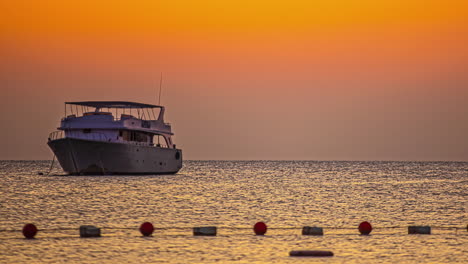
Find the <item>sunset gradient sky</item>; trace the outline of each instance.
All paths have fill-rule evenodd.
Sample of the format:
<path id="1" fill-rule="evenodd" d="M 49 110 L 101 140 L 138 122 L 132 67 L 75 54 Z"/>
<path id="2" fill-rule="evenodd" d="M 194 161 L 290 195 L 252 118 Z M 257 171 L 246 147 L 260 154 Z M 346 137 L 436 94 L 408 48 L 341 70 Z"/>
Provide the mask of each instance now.
<path id="1" fill-rule="evenodd" d="M 52 159 L 52 154 L 46 144 L 48 134 L 56 129 L 63 114 L 63 101 L 98 100 L 125 100 L 156 104 L 160 75 L 163 71 L 163 89 L 162 104 L 167 106 L 167 118 L 173 125 L 177 146 L 183 148 L 185 159 L 374 160 L 445 160 L 468 161 L 468 0 L 379 0 L 343 0 L 277 1 L 271 0 L 179 1 L 175 0 L 105 1 L 0 0 L 0 85 L 2 93 L 0 145 L 0 159 Z"/>

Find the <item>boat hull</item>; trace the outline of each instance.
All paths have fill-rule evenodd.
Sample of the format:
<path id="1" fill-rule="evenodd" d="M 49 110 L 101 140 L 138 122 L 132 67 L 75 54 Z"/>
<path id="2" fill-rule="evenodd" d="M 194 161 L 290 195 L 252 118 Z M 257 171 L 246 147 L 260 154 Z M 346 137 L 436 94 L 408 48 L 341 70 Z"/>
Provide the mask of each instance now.
<path id="1" fill-rule="evenodd" d="M 152 146 L 144 146 L 132 144 L 87 140 L 72 138 L 63 138 L 55 140 L 48 141 L 48 146 L 52 149 L 64 171 L 73 175 L 101 175 L 124 174 L 173 174 L 178 172 L 182 167 L 182 152 L 180 149 L 160 148 Z"/>

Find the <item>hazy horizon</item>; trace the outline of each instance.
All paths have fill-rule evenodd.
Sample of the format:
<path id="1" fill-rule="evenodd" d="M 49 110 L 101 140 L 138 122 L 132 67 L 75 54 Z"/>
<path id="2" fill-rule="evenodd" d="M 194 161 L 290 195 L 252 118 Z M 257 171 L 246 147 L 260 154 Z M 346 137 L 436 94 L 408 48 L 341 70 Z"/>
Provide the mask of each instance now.
<path id="1" fill-rule="evenodd" d="M 137 3 L 122 1 L 4 1 L 0 3 L 0 86 L 2 90 L 0 146 L 0 160 L 51 160 L 53 155 L 46 144 L 48 135 L 60 125 L 65 101 L 106 100 L 132 101 L 154 104 L 158 99 L 160 72 L 164 73 L 161 104 L 166 106 L 166 120 L 171 123 L 175 136 L 174 141 L 188 160 L 285 160 L 426 161 L 468 161 L 468 2 L 455 0 L 393 1 L 273 1 L 141 1 Z"/>
<path id="2" fill-rule="evenodd" d="M 184 159 L 184 161 L 189 161 L 194 162 L 200 161 L 204 162 L 211 161 L 218 162 L 216 161 L 229 162 L 249 162 L 253 161 L 258 162 L 262 161 L 271 162 L 367 162 L 393 162 L 397 163 L 401 162 L 410 163 L 447 163 L 445 162 L 452 163 L 467 163 L 468 161 L 454 160 L 266 160 L 262 159 L 240 160 L 235 160 L 213 159 Z M 52 159 L 44 159 L 46 160 L 41 159 L 37 160 L 31 159 L 1 159 L 0 161 L 51 161 Z M 58 163 L 55 158 L 54 163 Z"/>

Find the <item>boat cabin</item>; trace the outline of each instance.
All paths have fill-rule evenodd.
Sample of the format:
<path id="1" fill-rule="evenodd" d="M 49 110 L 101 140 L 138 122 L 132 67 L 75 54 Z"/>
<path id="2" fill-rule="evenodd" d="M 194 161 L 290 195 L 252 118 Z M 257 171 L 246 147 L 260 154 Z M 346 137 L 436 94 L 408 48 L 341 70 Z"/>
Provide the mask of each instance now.
<path id="1" fill-rule="evenodd" d="M 80 139 L 151 146 L 165 148 L 176 148 L 172 141 L 171 125 L 164 122 L 164 114 L 165 108 L 162 106 L 120 101 L 88 101 L 84 102 L 65 102 L 65 114 L 58 131 L 51 135 L 50 139 L 56 139 L 59 137 L 68 137 Z"/>

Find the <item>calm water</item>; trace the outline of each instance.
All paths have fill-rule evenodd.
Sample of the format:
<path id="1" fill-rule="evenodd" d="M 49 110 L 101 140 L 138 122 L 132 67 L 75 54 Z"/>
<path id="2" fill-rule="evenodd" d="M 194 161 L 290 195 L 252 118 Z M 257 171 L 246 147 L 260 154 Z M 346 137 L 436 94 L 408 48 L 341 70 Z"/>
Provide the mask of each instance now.
<path id="1" fill-rule="evenodd" d="M 432 162 L 339 162 L 289 161 L 186 161 L 182 171 L 175 175 L 145 176 L 65 176 L 59 167 L 54 167 L 53 176 L 40 176 L 37 172 L 48 172 L 49 161 L 0 161 L 0 263 L 61 263 L 65 262 L 96 263 L 315 263 L 468 263 L 467 209 L 468 185 L 468 163 Z M 333 251 L 336 256 L 329 258 L 289 258 L 289 251 L 299 249 L 320 249 Z M 84 224 L 91 224 L 102 228 L 103 238 L 79 238 L 78 227 Z M 193 237 L 192 226 L 218 226 L 218 237 Z M 40 231 L 34 240 L 23 239 L 20 231 L 25 223 L 36 223 Z M 429 225 L 433 227 L 431 235 L 407 235 L 407 225 Z M 138 230 L 139 224 L 149 220 L 158 228 L 152 237 L 142 238 Z M 302 226 L 324 226 L 325 236 L 301 236 Z M 373 224 L 374 230 L 370 236 L 359 236 L 357 230 L 358 223 L 367 220 Z M 269 228 L 266 236 L 253 236 L 252 227 L 257 221 L 265 221 Z"/>

